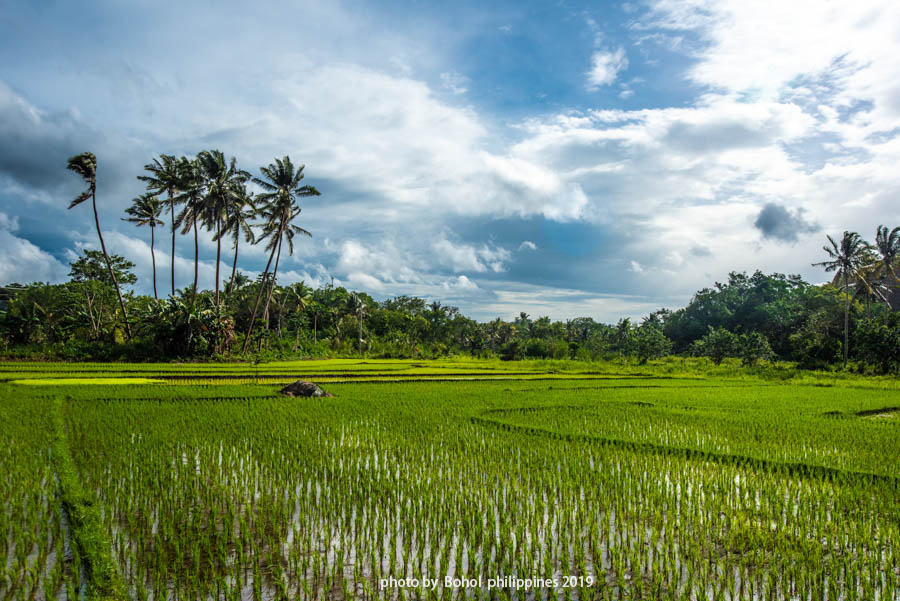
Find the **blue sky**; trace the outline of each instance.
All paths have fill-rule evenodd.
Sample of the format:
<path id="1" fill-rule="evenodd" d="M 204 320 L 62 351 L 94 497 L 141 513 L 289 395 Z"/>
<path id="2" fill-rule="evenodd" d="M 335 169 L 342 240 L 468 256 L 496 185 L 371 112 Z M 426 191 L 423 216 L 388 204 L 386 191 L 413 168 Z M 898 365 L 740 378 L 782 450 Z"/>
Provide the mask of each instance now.
<path id="1" fill-rule="evenodd" d="M 697 289 L 722 280 L 733 270 L 798 273 L 815 282 L 827 278 L 809 264 L 820 259 L 825 235 L 852 229 L 871 239 L 878 224 L 900 225 L 900 10 L 894 3 L 795 2 L 767 5 L 737 1 L 660 0 L 647 2 L 571 3 L 390 2 L 270 3 L 192 2 L 170 11 L 153 2 L 4 2 L 0 15 L 0 274 L 0 281 L 64 281 L 74 254 L 97 245 L 89 208 L 65 209 L 80 184 L 64 167 L 67 156 L 89 149 L 98 156 L 101 221 L 111 250 L 136 262 L 140 292 L 150 292 L 149 233 L 121 222 L 122 211 L 143 188 L 135 176 L 159 153 L 188 154 L 217 147 L 251 171 L 285 154 L 306 165 L 307 180 L 323 193 L 305 203 L 300 223 L 313 233 L 282 266 L 283 281 L 337 282 L 382 298 L 406 293 L 442 300 L 480 319 L 518 315 L 589 316 L 608 321 L 684 304 Z M 192 275 L 192 243 L 181 238 L 176 253 L 176 284 L 186 286 Z M 212 287 L 215 245 L 203 243 L 201 277 Z M 261 249 L 247 249 L 240 266 L 256 272 L 266 263 Z M 156 261 L 168 264 L 168 248 L 161 244 Z M 168 288 L 167 270 L 160 270 L 160 287 Z"/>

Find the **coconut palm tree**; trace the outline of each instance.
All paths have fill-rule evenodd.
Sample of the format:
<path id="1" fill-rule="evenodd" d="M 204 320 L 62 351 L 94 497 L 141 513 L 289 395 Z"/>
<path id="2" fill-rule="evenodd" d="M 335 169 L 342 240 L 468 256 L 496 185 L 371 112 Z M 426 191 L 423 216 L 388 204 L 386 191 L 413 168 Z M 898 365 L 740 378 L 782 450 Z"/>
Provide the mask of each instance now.
<path id="1" fill-rule="evenodd" d="M 845 369 L 848 360 L 849 342 L 849 312 L 851 296 L 849 291 L 851 279 L 858 277 L 863 266 L 870 247 L 856 232 L 845 231 L 839 244 L 829 236 L 826 236 L 831 246 L 823 246 L 823 250 L 828 254 L 830 260 L 812 264 L 815 266 L 822 266 L 826 272 L 836 272 L 836 279 L 842 280 L 842 286 L 845 293 L 844 337 L 843 362 Z"/>
<path id="2" fill-rule="evenodd" d="M 226 230 L 226 224 L 229 218 L 231 206 L 238 201 L 240 189 L 249 178 L 250 174 L 237 168 L 235 157 L 228 163 L 220 150 L 202 151 L 197 158 L 197 165 L 205 193 L 202 199 L 199 211 L 201 220 L 208 231 L 215 231 L 214 239 L 217 245 L 215 284 L 215 306 L 218 310 L 220 304 L 220 285 L 221 239 Z"/>
<path id="3" fill-rule="evenodd" d="M 227 293 L 228 297 L 235 288 L 234 284 L 237 271 L 237 264 L 239 248 L 239 243 L 242 233 L 246 242 L 253 244 L 255 240 L 250 221 L 255 218 L 257 213 L 253 194 L 247 191 L 246 186 L 242 183 L 238 188 L 229 205 L 227 220 L 222 231 L 221 236 L 230 234 L 232 237 L 234 250 L 233 265 Z"/>
<path id="4" fill-rule="evenodd" d="M 312 301 L 312 289 L 306 286 L 304 282 L 300 281 L 289 286 L 286 290 L 286 295 L 294 304 L 293 312 L 298 316 L 304 312 Z M 295 353 L 299 346 L 300 336 L 300 327 L 298 322 L 296 325 L 296 338 L 294 348 Z"/>
<path id="5" fill-rule="evenodd" d="M 281 229 L 281 233 L 277 237 L 277 249 L 273 271 L 266 282 L 268 290 L 263 310 L 263 314 L 266 325 L 268 329 L 269 308 L 272 296 L 277 286 L 277 274 L 283 242 L 287 242 L 289 255 L 293 255 L 293 239 L 296 234 L 301 234 L 311 238 L 311 233 L 304 229 L 291 223 L 300 213 L 302 209 L 294 203 L 288 210 L 284 212 L 280 220 L 286 220 L 286 225 Z M 265 221 L 261 240 L 269 236 L 273 230 L 265 225 L 272 222 L 273 215 L 267 214 L 265 208 L 260 213 Z"/>
<path id="6" fill-rule="evenodd" d="M 879 254 L 875 270 L 875 275 L 880 281 L 883 287 L 885 305 L 884 322 L 887 326 L 889 313 L 892 309 L 888 299 L 893 285 L 900 281 L 895 269 L 896 264 L 900 258 L 900 225 L 890 230 L 884 225 L 878 225 L 876 232 L 874 250 Z"/>
<path id="7" fill-rule="evenodd" d="M 259 208 L 259 213 L 263 220 L 263 232 L 258 240 L 268 240 L 266 248 L 270 253 L 263 275 L 263 283 L 267 282 L 268 273 L 274 258 L 275 267 L 266 302 L 267 308 L 274 285 L 283 240 L 287 238 L 290 255 L 293 251 L 293 237 L 296 233 L 311 236 L 308 231 L 292 224 L 292 220 L 300 214 L 301 210 L 296 201 L 297 198 L 319 196 L 320 192 L 314 186 L 302 185 L 304 165 L 295 168 L 289 157 L 285 156 L 266 167 L 261 167 L 262 178 L 253 177 L 253 181 L 265 190 L 256 197 Z M 251 316 L 246 336 L 241 351 L 245 351 L 252 332 L 261 297 L 265 286 L 260 286 Z"/>
<path id="8" fill-rule="evenodd" d="M 358 321 L 359 330 L 358 335 L 358 351 L 362 356 L 362 333 L 363 313 L 367 308 L 366 304 L 360 296 L 355 292 L 353 292 L 348 299 L 348 308 L 351 313 L 356 313 Z M 440 303 L 437 301 L 437 307 L 440 308 Z"/>
<path id="9" fill-rule="evenodd" d="M 204 183 L 197 161 L 181 157 L 178 162 L 178 189 L 182 192 L 175 201 L 186 205 L 175 219 L 175 225 L 181 229 L 183 235 L 193 229 L 194 239 L 194 269 L 193 294 L 197 295 L 198 285 L 199 259 L 198 224 L 201 220 L 204 194 Z"/>
<path id="10" fill-rule="evenodd" d="M 151 254 L 153 274 L 153 282 L 154 298 L 158 301 L 156 274 L 155 249 L 155 227 L 165 224 L 160 218 L 163 209 L 162 202 L 156 194 L 148 193 L 133 199 L 133 205 L 125 210 L 129 217 L 122 220 L 133 223 L 139 227 L 144 226 L 149 226 L 151 234 Z"/>
<path id="11" fill-rule="evenodd" d="M 143 168 L 151 174 L 136 177 L 146 183 L 148 189 L 158 195 L 164 192 L 168 194 L 167 202 L 170 216 L 172 240 L 171 257 L 171 294 L 175 296 L 175 254 L 176 224 L 175 207 L 177 200 L 181 178 L 180 161 L 176 157 L 171 155 L 161 154 L 159 159 L 154 158 L 152 163 L 147 164 Z"/>
<path id="12" fill-rule="evenodd" d="M 93 153 L 87 152 L 70 157 L 67 163 L 67 168 L 76 173 L 84 180 L 88 187 L 69 204 L 69 210 L 91 197 L 97 233 L 108 270 L 116 290 L 121 310 L 122 309 L 127 338 L 132 336 L 126 308 L 122 297 L 120 287 L 114 273 L 101 231 L 96 203 L 96 179 L 97 159 Z"/>

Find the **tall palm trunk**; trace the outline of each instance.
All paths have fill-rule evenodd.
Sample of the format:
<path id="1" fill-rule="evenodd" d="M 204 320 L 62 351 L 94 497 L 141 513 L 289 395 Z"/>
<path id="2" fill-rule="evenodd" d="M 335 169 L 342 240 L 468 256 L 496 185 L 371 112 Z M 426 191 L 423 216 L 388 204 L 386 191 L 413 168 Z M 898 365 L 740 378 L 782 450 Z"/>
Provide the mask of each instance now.
<path id="1" fill-rule="evenodd" d="M 194 265 L 194 274 L 193 291 L 195 297 L 198 290 L 198 261 L 199 249 L 198 236 L 197 223 L 195 218 L 193 223 L 194 243 L 195 256 Z"/>
<path id="2" fill-rule="evenodd" d="M 241 230 L 238 230 L 235 237 L 235 249 L 232 269 L 229 286 L 229 298 L 233 295 L 234 291 L 234 283 L 236 272 L 236 268 L 238 256 L 239 234 Z"/>
<path id="3" fill-rule="evenodd" d="M 269 327 L 269 321 L 270 319 L 269 310 L 271 299 L 273 295 L 276 284 L 277 272 L 280 259 L 280 254 L 282 239 L 283 238 L 279 237 L 275 262 L 272 281 L 269 287 L 263 312 L 266 330 L 268 333 Z M 260 351 L 262 342 L 262 338 L 260 338 L 258 348 Z"/>
<path id="4" fill-rule="evenodd" d="M 883 319 L 886 327 L 889 323 L 889 316 L 893 309 L 890 303 L 890 299 L 893 291 L 892 287 L 886 285 L 884 293 L 884 305 L 885 303 Z"/>
<path id="5" fill-rule="evenodd" d="M 215 304 L 217 311 L 219 307 L 220 295 L 220 281 L 219 283 L 220 273 L 221 245 L 220 228 L 221 223 L 220 219 L 216 218 L 216 235 L 217 245 L 215 285 Z"/>
<path id="6" fill-rule="evenodd" d="M 101 232 L 98 213 L 96 205 L 96 193 L 92 190 L 92 201 L 96 227 L 98 236 L 108 269 L 116 290 L 120 306 L 122 310 L 125 324 L 126 334 L 130 341 L 132 335 L 126 309 L 118 282 L 111 264 L 109 256 L 106 249 L 104 240 Z"/>
<path id="7" fill-rule="evenodd" d="M 849 312 L 850 304 L 849 285 L 847 272 L 845 268 L 844 273 L 844 283 L 846 299 L 845 302 L 844 329 L 843 367 L 846 369 L 848 360 L 849 340 Z"/>
<path id="8" fill-rule="evenodd" d="M 267 296 L 264 308 L 264 314 L 268 319 L 268 312 L 271 300 L 276 284 L 277 272 L 280 259 L 280 254 L 282 239 L 280 236 L 277 246 L 277 251 L 272 280 Z M 268 328 L 268 320 L 267 322 L 267 330 Z"/>
<path id="9" fill-rule="evenodd" d="M 169 188 L 169 200 L 171 223 L 172 244 L 171 257 L 171 293 L 174 298 L 175 295 L 175 253 L 176 235 L 175 210 L 174 191 Z"/>
<path id="10" fill-rule="evenodd" d="M 266 265 L 251 315 L 250 323 L 241 349 L 241 353 L 245 352 L 252 333 L 258 308 L 267 279 L 268 272 L 274 258 L 278 246 L 274 244 Z M 281 236 L 284 224 L 281 224 L 278 233 L 279 241 Z"/>
<path id="11" fill-rule="evenodd" d="M 155 226 L 151 223 L 150 229 L 151 231 L 151 252 L 153 275 L 153 281 L 154 297 L 158 302 L 157 285 L 156 271 L 155 252 Z"/>

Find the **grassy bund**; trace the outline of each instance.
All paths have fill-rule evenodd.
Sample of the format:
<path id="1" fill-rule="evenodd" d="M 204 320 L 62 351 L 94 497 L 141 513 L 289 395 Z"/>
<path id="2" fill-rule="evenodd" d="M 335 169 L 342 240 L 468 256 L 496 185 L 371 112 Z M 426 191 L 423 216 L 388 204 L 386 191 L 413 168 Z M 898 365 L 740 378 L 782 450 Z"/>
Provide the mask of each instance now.
<path id="1" fill-rule="evenodd" d="M 900 381 L 768 368 L 751 374 L 732 368 L 670 362 L 652 366 L 534 362 L 332 360 L 259 365 L 0 364 L 0 600 L 71 599 L 628 599 L 900 599 Z M 281 398 L 277 388 L 300 377 L 312 379 L 337 396 L 320 399 Z"/>

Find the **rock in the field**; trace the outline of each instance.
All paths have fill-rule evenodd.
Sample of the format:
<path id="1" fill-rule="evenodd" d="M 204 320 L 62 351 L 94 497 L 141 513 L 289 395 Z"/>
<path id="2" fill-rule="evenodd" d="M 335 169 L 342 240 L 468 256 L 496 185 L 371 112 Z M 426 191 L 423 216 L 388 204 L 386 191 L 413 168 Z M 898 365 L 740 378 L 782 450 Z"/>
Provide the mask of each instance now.
<path id="1" fill-rule="evenodd" d="M 315 383 L 299 380 L 281 389 L 281 394 L 290 397 L 332 397 L 333 395 L 325 391 Z"/>

